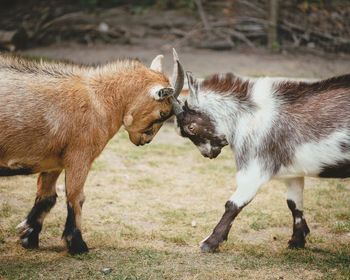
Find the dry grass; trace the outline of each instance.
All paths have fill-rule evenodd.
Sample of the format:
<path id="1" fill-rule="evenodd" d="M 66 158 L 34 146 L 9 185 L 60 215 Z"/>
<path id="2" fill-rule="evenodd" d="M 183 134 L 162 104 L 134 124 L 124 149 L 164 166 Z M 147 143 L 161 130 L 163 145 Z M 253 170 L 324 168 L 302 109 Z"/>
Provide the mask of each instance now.
<path id="1" fill-rule="evenodd" d="M 167 124 L 161 130 L 152 144 L 140 148 L 131 144 L 125 131 L 121 131 L 110 143 L 94 164 L 85 186 L 86 200 L 83 211 L 83 233 L 85 240 L 91 249 L 87 255 L 72 257 L 67 255 L 61 239 L 66 213 L 64 191 L 58 190 L 58 202 L 45 221 L 38 250 L 28 251 L 22 248 L 17 240 L 15 227 L 26 215 L 32 206 L 35 196 L 36 176 L 5 178 L 0 178 L 0 278 L 7 279 L 289 279 L 350 279 L 350 204 L 350 181 L 307 179 L 305 195 L 305 215 L 311 230 L 306 250 L 287 250 L 286 245 L 292 231 L 292 218 L 285 201 L 285 185 L 275 180 L 263 187 L 254 201 L 242 211 L 234 223 L 228 240 L 216 254 L 201 254 L 198 243 L 210 233 L 223 213 L 225 203 L 235 189 L 233 156 L 228 148 L 215 160 L 204 159 L 194 146 L 176 135 L 171 124 Z M 101 270 L 107 266 L 113 269 L 105 275 Z M 59 184 L 64 184 L 62 175 Z M 194 220 L 197 226 L 190 225 Z"/>

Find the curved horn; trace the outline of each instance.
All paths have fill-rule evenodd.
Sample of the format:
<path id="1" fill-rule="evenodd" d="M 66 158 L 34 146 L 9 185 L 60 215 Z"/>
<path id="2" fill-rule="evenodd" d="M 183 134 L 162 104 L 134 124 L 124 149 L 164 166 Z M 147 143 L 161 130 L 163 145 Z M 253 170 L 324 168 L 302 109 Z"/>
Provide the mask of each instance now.
<path id="1" fill-rule="evenodd" d="M 178 72 L 178 68 L 177 61 L 179 60 L 178 57 L 177 53 L 173 47 L 173 59 L 174 63 L 172 77 L 171 76 L 171 81 L 170 81 L 172 86 L 174 87 L 176 82 Z"/>
<path id="2" fill-rule="evenodd" d="M 179 60 L 177 53 L 173 47 L 174 67 L 171 82 L 174 88 L 174 93 L 172 97 L 173 108 L 174 110 L 175 115 L 178 115 L 183 112 L 182 106 L 180 104 L 177 99 L 183 87 L 184 83 L 184 71 L 182 66 Z"/>
<path id="3" fill-rule="evenodd" d="M 171 97 L 173 108 L 173 109 L 175 116 L 177 116 L 184 112 L 184 111 L 181 105 L 177 99 L 173 96 Z"/>
<path id="4" fill-rule="evenodd" d="M 176 98 L 178 97 L 183 87 L 184 83 L 184 71 L 182 66 L 179 60 L 176 50 L 173 48 L 174 68 L 172 76 L 171 83 L 175 89 L 174 96 Z"/>

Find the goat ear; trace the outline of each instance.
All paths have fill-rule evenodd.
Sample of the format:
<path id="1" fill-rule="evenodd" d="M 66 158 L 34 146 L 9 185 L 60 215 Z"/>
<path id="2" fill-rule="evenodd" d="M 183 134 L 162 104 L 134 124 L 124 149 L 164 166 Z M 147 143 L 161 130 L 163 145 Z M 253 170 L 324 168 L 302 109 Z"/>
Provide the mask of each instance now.
<path id="1" fill-rule="evenodd" d="M 133 122 L 133 118 L 132 115 L 129 114 L 127 115 L 123 118 L 123 123 L 125 127 L 127 127 L 131 126 Z"/>
<path id="2" fill-rule="evenodd" d="M 191 96 L 197 96 L 198 86 L 199 85 L 198 81 L 194 75 L 191 72 L 187 71 L 186 73 L 188 84 L 189 92 Z"/>
<path id="3" fill-rule="evenodd" d="M 169 87 L 165 87 L 157 86 L 155 87 L 153 87 L 150 92 L 151 97 L 152 97 L 156 100 L 163 100 L 168 97 L 173 96 L 174 92 L 174 89 Z"/>
<path id="4" fill-rule="evenodd" d="M 162 68 L 163 60 L 164 56 L 163 55 L 159 55 L 155 57 L 152 62 L 150 66 L 150 69 L 160 72 L 162 72 Z"/>

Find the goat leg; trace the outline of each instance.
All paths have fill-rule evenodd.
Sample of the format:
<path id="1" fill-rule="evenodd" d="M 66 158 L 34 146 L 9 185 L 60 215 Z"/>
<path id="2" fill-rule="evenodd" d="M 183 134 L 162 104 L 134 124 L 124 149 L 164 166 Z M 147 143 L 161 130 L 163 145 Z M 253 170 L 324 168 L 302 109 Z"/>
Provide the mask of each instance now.
<path id="1" fill-rule="evenodd" d="M 289 208 L 292 213 L 293 219 L 293 234 L 291 238 L 288 243 L 288 248 L 293 249 L 304 248 L 306 242 L 305 237 L 310 231 L 305 219 L 303 215 L 303 198 L 304 180 L 304 176 L 299 178 L 286 179 L 287 189 L 287 203 Z"/>
<path id="2" fill-rule="evenodd" d="M 242 208 L 237 207 L 232 201 L 227 201 L 225 205 L 225 212 L 217 225 L 210 236 L 201 242 L 200 246 L 202 251 L 205 252 L 213 252 L 218 248 L 220 243 L 227 240 L 229 231 L 230 231 L 232 224 L 233 221 L 237 215 L 238 215 Z"/>
<path id="3" fill-rule="evenodd" d="M 27 217 L 24 221 L 17 226 L 20 235 L 21 243 L 24 248 L 31 249 L 38 248 L 39 244 L 39 235 L 41 231 L 43 222 L 46 216 L 55 204 L 57 196 L 55 187 L 57 179 L 61 172 L 61 169 L 56 171 L 48 172 L 43 172 L 39 174 L 37 184 L 37 194 L 34 205 Z"/>

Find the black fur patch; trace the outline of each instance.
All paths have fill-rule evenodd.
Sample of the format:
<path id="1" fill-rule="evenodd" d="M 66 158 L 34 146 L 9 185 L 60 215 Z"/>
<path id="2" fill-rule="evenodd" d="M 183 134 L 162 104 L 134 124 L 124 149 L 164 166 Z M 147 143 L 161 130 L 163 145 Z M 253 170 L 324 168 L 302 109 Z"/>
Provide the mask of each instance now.
<path id="1" fill-rule="evenodd" d="M 73 255 L 80 254 L 87 252 L 88 252 L 88 248 L 85 242 L 83 241 L 81 232 L 79 229 L 75 229 L 72 235 L 72 238 L 68 247 L 69 251 L 69 253 Z"/>
<path id="2" fill-rule="evenodd" d="M 350 161 L 345 161 L 347 162 L 342 162 L 336 165 L 330 166 L 325 166 L 322 171 L 319 175 L 319 177 L 328 178 L 346 178 L 350 177 Z"/>
<path id="3" fill-rule="evenodd" d="M 28 229 L 23 232 L 20 237 L 22 242 L 22 246 L 25 248 L 37 248 L 39 244 L 39 234 L 42 228 L 42 224 L 39 221 L 40 217 L 45 213 L 49 212 L 56 202 L 57 195 L 56 194 L 52 196 L 41 200 L 40 201 L 40 197 L 37 197 L 34 205 L 27 217 L 27 224 L 29 225 Z"/>
<path id="4" fill-rule="evenodd" d="M 22 246 L 27 249 L 35 249 L 39 247 L 39 235 L 40 229 L 41 231 L 41 225 L 40 228 L 39 232 L 35 229 L 31 228 L 28 228 L 20 237 Z"/>
<path id="5" fill-rule="evenodd" d="M 63 233 L 62 236 L 64 238 L 72 234 L 74 230 L 76 227 L 75 218 L 75 214 L 73 209 L 69 204 L 67 201 L 67 210 L 68 214 L 67 215 L 67 219 L 65 224 L 65 228 Z"/>
<path id="6" fill-rule="evenodd" d="M 306 241 L 305 239 L 306 235 L 310 233 L 310 231 L 305 219 L 303 217 L 303 211 L 296 209 L 296 205 L 294 201 L 290 200 L 287 200 L 287 202 L 288 206 L 292 213 L 293 217 L 293 233 L 291 238 L 288 243 L 288 248 L 293 249 L 304 248 L 305 246 Z M 300 223 L 296 223 L 296 218 L 300 218 Z"/>
<path id="7" fill-rule="evenodd" d="M 31 227 L 33 222 L 34 223 L 38 221 L 38 220 L 44 212 L 49 212 L 54 205 L 55 205 L 57 197 L 57 194 L 56 194 L 52 196 L 44 199 L 40 199 L 40 197 L 37 197 L 35 201 L 35 203 L 32 209 L 28 215 L 27 218 L 27 222 Z"/>
<path id="8" fill-rule="evenodd" d="M 5 176 L 25 175 L 35 174 L 33 173 L 36 173 L 30 168 L 13 169 L 4 167 L 0 167 L 0 177 Z"/>

